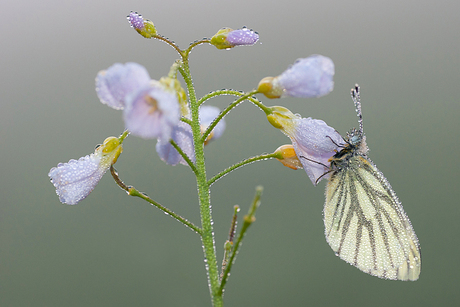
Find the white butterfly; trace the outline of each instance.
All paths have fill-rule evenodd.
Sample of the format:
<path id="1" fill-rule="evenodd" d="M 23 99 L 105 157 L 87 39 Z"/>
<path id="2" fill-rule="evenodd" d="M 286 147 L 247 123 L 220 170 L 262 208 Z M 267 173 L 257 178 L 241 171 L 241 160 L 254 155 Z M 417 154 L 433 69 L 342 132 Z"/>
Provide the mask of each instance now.
<path id="1" fill-rule="evenodd" d="M 368 149 L 366 143 L 363 128 L 359 86 L 355 85 L 351 92 L 359 119 L 359 130 L 352 129 L 344 140 L 346 145 L 337 145 L 343 148 L 330 159 L 330 175 L 326 190 L 326 200 L 324 208 L 325 235 L 330 246 L 335 251 L 337 256 L 367 273 L 381 278 L 403 280 L 418 280 L 421 269 L 421 260 L 419 242 L 410 222 L 399 200 L 388 181 L 367 156 Z"/>

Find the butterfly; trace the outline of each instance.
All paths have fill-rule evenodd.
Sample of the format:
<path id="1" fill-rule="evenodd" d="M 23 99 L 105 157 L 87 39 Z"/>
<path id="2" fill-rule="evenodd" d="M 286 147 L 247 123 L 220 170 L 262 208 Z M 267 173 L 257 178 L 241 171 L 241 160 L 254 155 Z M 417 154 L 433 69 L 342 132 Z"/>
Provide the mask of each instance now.
<path id="1" fill-rule="evenodd" d="M 329 159 L 329 180 L 326 187 L 326 199 L 323 212 L 325 228 L 325 234 L 327 241 L 337 256 L 366 273 L 382 278 L 397 280 L 418 280 L 421 269 L 421 258 L 419 242 L 410 221 L 392 187 L 383 174 L 367 156 L 368 149 L 363 129 L 363 122 L 360 98 L 360 87 L 356 84 L 351 93 L 359 120 L 359 129 L 352 128 L 348 133 L 343 145 L 337 145 L 341 149 Z"/>

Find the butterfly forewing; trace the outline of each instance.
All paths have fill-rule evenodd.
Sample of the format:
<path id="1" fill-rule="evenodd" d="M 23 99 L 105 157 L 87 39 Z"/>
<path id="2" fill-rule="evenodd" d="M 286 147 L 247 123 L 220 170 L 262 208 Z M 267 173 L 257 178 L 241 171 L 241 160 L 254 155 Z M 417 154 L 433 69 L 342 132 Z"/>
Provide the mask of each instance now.
<path id="1" fill-rule="evenodd" d="M 326 201 L 324 209 L 325 234 L 328 242 L 339 257 L 367 273 L 383 278 L 405 280 L 417 280 L 420 273 L 420 259 L 419 244 L 410 222 L 392 188 L 383 175 L 367 157 L 358 154 L 347 158 L 340 168 L 335 169 L 331 175 L 326 190 Z"/>

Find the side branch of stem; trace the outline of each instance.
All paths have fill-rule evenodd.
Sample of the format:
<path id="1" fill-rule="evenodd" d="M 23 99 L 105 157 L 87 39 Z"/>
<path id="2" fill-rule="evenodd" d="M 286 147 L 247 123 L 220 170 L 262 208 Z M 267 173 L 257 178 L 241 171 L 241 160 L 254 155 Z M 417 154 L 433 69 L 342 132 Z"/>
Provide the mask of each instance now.
<path id="1" fill-rule="evenodd" d="M 246 159 L 229 167 L 216 175 L 210 179 L 208 181 L 209 186 L 210 186 L 218 180 L 227 174 L 236 169 L 248 164 L 258 161 L 265 160 L 278 157 L 277 156 L 277 154 L 273 153 L 269 154 L 264 154 Z"/>
<path id="2" fill-rule="evenodd" d="M 176 142 L 171 139 L 170 142 L 170 143 L 178 152 L 184 159 L 190 167 L 195 174 L 196 176 L 198 173 L 198 172 L 195 165 L 187 155 L 185 152 L 183 152 L 182 148 L 179 147 Z"/>
<path id="3" fill-rule="evenodd" d="M 260 200 L 262 193 L 263 189 L 260 185 L 256 189 L 256 193 L 253 200 L 249 210 L 248 214 L 244 216 L 243 223 L 242 227 L 235 244 L 230 257 L 228 264 L 223 273 L 221 282 L 218 293 L 222 295 L 229 276 L 229 274 L 234 263 L 243 238 L 246 232 L 249 227 L 255 220 L 255 212 L 260 204 Z"/>
<path id="4" fill-rule="evenodd" d="M 128 186 L 119 178 L 118 174 L 112 165 L 110 169 L 111 174 L 118 186 L 124 190 L 127 191 L 128 195 L 133 196 L 139 197 L 153 205 L 170 216 L 196 232 L 196 233 L 201 234 L 202 230 L 191 222 L 170 210 L 152 199 L 145 194 L 139 191 L 132 186 Z"/>

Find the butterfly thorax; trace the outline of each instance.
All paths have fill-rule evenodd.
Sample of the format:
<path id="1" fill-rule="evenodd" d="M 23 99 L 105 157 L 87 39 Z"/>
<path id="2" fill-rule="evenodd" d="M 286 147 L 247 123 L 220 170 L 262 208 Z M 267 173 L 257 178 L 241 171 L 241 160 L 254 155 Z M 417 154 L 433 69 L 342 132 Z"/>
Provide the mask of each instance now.
<path id="1" fill-rule="evenodd" d="M 336 171 L 346 167 L 349 165 L 349 160 L 353 157 L 357 155 L 365 156 L 368 151 L 368 148 L 366 142 L 366 137 L 356 129 L 354 128 L 348 132 L 346 138 L 344 138 L 345 144 L 340 151 L 339 151 L 328 160 L 330 163 L 330 169 Z"/>

